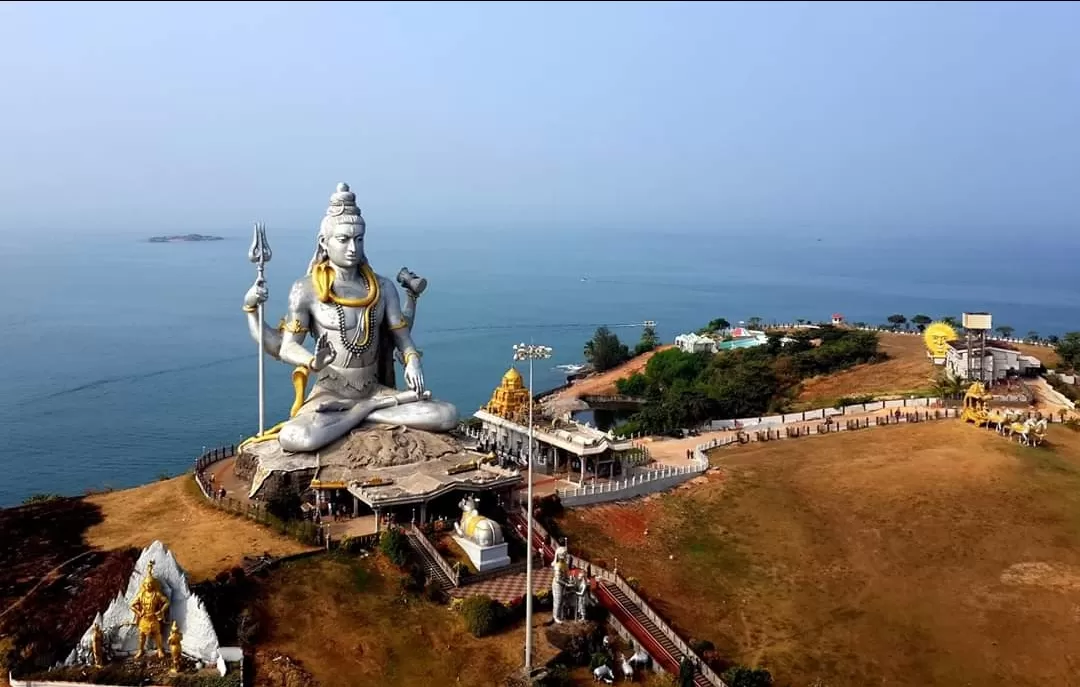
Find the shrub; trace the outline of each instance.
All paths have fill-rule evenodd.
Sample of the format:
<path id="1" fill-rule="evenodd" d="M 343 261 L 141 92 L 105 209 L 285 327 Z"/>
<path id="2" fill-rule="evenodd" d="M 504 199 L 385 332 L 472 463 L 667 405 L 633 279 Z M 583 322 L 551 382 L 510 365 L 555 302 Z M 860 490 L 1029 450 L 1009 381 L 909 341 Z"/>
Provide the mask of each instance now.
<path id="1" fill-rule="evenodd" d="M 399 528 L 390 528 L 381 533 L 379 544 L 380 551 L 394 564 L 400 566 L 404 564 L 407 559 L 408 543 L 407 545 L 406 536 Z"/>
<path id="2" fill-rule="evenodd" d="M 500 629 L 503 614 L 501 605 L 486 595 L 476 595 L 468 598 L 463 602 L 460 609 L 467 630 L 477 638 L 493 634 Z"/>
<path id="3" fill-rule="evenodd" d="M 431 602 L 441 604 L 446 602 L 447 598 L 447 594 L 438 583 L 433 580 L 430 580 L 424 585 L 423 592 L 424 597 Z"/>
<path id="4" fill-rule="evenodd" d="M 756 669 L 743 666 L 733 666 L 723 673 L 722 678 L 729 687 L 771 687 L 774 683 L 770 672 L 765 669 Z"/>
<path id="5" fill-rule="evenodd" d="M 542 683 L 544 687 L 569 687 L 576 683 L 570 678 L 569 669 L 564 664 L 554 664 L 549 670 L 547 676 Z"/>
<path id="6" fill-rule="evenodd" d="M 690 647 L 693 652 L 699 655 L 703 655 L 707 653 L 715 650 L 715 646 L 710 640 L 691 640 Z"/>
<path id="7" fill-rule="evenodd" d="M 603 652 L 594 652 L 590 658 L 589 665 L 589 669 L 590 671 L 594 670 L 602 665 L 607 665 L 610 659 L 608 655 Z"/>
<path id="8" fill-rule="evenodd" d="M 841 408 L 846 406 L 859 405 L 874 402 L 874 395 L 857 395 L 855 396 L 843 396 L 838 398 L 834 406 L 836 408 Z"/>
<path id="9" fill-rule="evenodd" d="M 61 495 L 50 493 L 37 493 L 28 497 L 23 500 L 23 505 L 29 505 L 49 502 L 54 500 L 61 499 Z"/>
<path id="10" fill-rule="evenodd" d="M 402 592 L 409 593 L 414 593 L 423 591 L 426 583 L 426 576 L 422 567 L 415 563 L 410 563 L 404 567 L 405 575 L 400 578 L 400 587 Z"/>

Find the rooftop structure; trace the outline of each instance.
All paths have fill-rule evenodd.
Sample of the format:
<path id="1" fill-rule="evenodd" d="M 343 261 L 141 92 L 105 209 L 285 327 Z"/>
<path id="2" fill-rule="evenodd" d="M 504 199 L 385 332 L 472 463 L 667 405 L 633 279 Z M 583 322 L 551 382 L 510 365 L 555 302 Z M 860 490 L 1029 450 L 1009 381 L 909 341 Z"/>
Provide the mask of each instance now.
<path id="1" fill-rule="evenodd" d="M 952 377 L 967 380 L 983 380 L 987 382 L 999 381 L 1010 375 L 1029 376 L 1041 369 L 1042 365 L 1040 360 L 1032 356 L 1021 354 L 1016 347 L 1006 343 L 994 341 L 984 344 L 977 341 L 970 342 L 961 340 L 947 341 L 947 348 L 944 360 L 945 369 Z"/>
<path id="2" fill-rule="evenodd" d="M 596 474 L 612 475 L 615 471 L 615 463 L 627 453 L 638 451 L 633 441 L 572 420 L 555 420 L 534 416 L 533 437 L 534 468 L 549 475 L 561 468 L 576 472 L 583 476 L 587 469 Z M 528 392 L 524 389 L 520 375 L 512 368 L 503 377 L 488 403 L 474 413 L 474 418 L 479 421 L 479 426 L 474 427 L 470 436 L 477 440 L 479 450 L 485 453 L 492 451 L 515 458 L 520 465 L 528 453 Z M 539 413 L 540 406 L 536 403 L 534 412 Z"/>

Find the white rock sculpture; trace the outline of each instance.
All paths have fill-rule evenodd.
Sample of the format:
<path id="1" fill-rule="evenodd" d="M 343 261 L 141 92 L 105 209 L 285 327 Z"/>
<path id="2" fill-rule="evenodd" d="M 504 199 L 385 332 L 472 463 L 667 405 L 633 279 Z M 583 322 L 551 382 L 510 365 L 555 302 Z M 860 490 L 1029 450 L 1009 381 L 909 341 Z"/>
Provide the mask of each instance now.
<path id="1" fill-rule="evenodd" d="M 118 657 L 132 656 L 137 650 L 138 632 L 130 606 L 137 595 L 149 562 L 154 561 L 153 572 L 170 601 L 166 628 L 175 620 L 183 636 L 181 646 L 183 654 L 205 666 L 217 665 L 221 657 L 218 637 L 203 602 L 189 590 L 186 574 L 180 567 L 171 552 L 159 541 L 154 541 L 139 557 L 124 593 L 118 594 L 103 614 L 99 612 L 94 622 L 101 625 L 112 655 Z M 93 627 L 92 623 L 66 660 L 65 665 L 88 664 L 92 662 L 91 643 Z"/>

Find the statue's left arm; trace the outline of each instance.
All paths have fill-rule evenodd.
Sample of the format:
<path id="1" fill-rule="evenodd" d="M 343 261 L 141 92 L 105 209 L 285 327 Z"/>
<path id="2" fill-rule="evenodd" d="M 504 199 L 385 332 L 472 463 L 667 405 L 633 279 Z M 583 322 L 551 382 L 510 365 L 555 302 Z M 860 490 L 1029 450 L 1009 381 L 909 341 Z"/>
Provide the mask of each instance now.
<path id="1" fill-rule="evenodd" d="M 408 320 L 403 313 L 396 285 L 388 279 L 380 277 L 381 283 L 381 290 L 384 295 L 385 314 L 388 328 L 393 338 L 395 346 L 400 353 L 405 364 L 406 380 L 411 388 L 418 384 L 417 392 L 423 391 L 423 382 L 419 354 L 411 336 L 411 328 Z"/>

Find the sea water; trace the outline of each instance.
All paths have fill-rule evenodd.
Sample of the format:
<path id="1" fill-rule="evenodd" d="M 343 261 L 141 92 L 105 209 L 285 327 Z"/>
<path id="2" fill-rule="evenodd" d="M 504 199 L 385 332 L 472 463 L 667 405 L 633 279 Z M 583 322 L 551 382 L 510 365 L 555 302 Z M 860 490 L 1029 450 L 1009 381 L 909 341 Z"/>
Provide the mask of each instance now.
<path id="1" fill-rule="evenodd" d="M 525 340 L 554 347 L 554 358 L 534 365 L 535 389 L 551 388 L 565 379 L 556 365 L 582 362 L 583 344 L 602 323 L 633 346 L 644 320 L 654 320 L 664 342 L 720 316 L 735 322 L 757 316 L 769 321 L 822 320 L 839 310 L 851 321 L 882 322 L 893 312 L 938 316 L 984 309 L 1022 335 L 1032 328 L 1045 335 L 1080 328 L 1080 294 L 1067 247 L 1020 256 L 991 241 L 963 247 L 889 239 L 838 241 L 715 238 L 709 236 L 588 232 L 543 236 L 525 233 L 380 232 L 369 230 L 368 253 L 376 270 L 391 279 L 404 264 L 430 281 L 418 305 L 414 336 L 423 354 L 426 386 L 467 415 L 484 403 L 512 360 L 512 344 Z M 257 350 L 247 331 L 241 300 L 255 274 L 246 257 L 249 237 L 235 229 L 218 242 L 154 244 L 132 235 L 20 238 L 0 235 L 0 292 L 4 306 L 0 348 L 0 506 L 11 506 L 36 493 L 78 494 L 90 489 L 127 487 L 186 470 L 204 447 L 235 443 L 257 430 Z M 313 232 L 270 228 L 268 323 L 282 317 L 290 283 L 305 272 L 314 243 Z M 283 420 L 292 399 L 288 366 L 266 358 L 266 423 Z"/>

